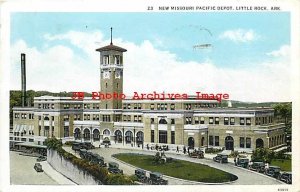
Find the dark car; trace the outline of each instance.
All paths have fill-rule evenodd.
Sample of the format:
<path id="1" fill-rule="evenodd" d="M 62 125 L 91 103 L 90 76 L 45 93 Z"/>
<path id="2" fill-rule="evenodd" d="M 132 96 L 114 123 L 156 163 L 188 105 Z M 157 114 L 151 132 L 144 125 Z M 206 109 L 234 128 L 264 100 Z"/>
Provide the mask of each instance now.
<path id="1" fill-rule="evenodd" d="M 148 179 L 146 175 L 146 171 L 141 169 L 136 169 L 135 172 L 136 177 L 137 175 L 138 181 L 143 183 L 148 181 Z"/>
<path id="2" fill-rule="evenodd" d="M 200 158 L 198 159 L 203 158 L 204 158 L 204 152 L 200 150 L 195 150 L 189 154 L 190 157 L 195 158 Z"/>
<path id="3" fill-rule="evenodd" d="M 92 154 L 91 159 L 91 163 L 98 164 L 102 167 L 106 167 L 107 165 L 108 164 L 104 163 L 104 158 L 102 157 L 98 154 Z"/>
<path id="4" fill-rule="evenodd" d="M 39 163 L 35 163 L 34 168 L 37 172 L 43 172 L 42 165 Z"/>
<path id="5" fill-rule="evenodd" d="M 263 162 L 253 162 L 250 166 L 249 164 L 249 169 L 255 171 L 262 173 L 265 171 L 265 163 Z"/>
<path id="6" fill-rule="evenodd" d="M 156 172 L 151 172 L 148 181 L 150 185 L 167 185 L 168 183 L 169 182 L 161 177 L 164 176 L 160 173 Z"/>
<path id="7" fill-rule="evenodd" d="M 86 157 L 87 150 L 85 149 L 80 149 L 79 152 L 80 157 L 83 159 L 87 158 Z"/>
<path id="8" fill-rule="evenodd" d="M 119 164 L 114 162 L 109 162 L 109 164 L 108 169 L 109 173 L 118 174 L 123 174 L 123 170 L 119 169 Z"/>
<path id="9" fill-rule="evenodd" d="M 217 156 L 215 157 L 213 157 L 213 159 L 215 162 L 224 163 L 228 163 L 228 155 L 221 154 L 217 154 Z"/>
<path id="10" fill-rule="evenodd" d="M 40 156 L 37 158 L 37 162 L 46 161 L 47 159 L 47 157 L 45 156 Z"/>
<path id="11" fill-rule="evenodd" d="M 269 168 L 265 169 L 265 174 L 267 175 L 275 178 L 279 178 L 280 174 L 281 168 L 277 166 L 269 166 Z"/>
<path id="12" fill-rule="evenodd" d="M 72 145 L 72 150 L 76 151 L 80 151 L 78 150 L 82 149 L 82 144 L 77 142 L 74 142 Z"/>
<path id="13" fill-rule="evenodd" d="M 249 164 L 249 159 L 245 158 L 240 158 L 236 161 L 236 165 L 239 167 L 248 168 Z"/>
<path id="14" fill-rule="evenodd" d="M 279 179 L 280 180 L 288 184 L 292 184 L 292 173 L 290 172 L 284 172 L 280 174 Z"/>
<path id="15" fill-rule="evenodd" d="M 82 143 L 82 148 L 87 149 L 85 150 L 95 149 L 95 146 L 90 142 L 86 142 Z"/>

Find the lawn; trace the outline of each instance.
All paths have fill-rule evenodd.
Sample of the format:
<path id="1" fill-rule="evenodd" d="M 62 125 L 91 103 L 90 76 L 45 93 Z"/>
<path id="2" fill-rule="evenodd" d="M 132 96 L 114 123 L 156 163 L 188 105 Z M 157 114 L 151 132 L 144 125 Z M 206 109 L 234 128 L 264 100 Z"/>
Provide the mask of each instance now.
<path id="1" fill-rule="evenodd" d="M 271 165 L 276 166 L 282 167 L 281 168 L 281 170 L 286 171 L 291 171 L 291 160 L 287 160 L 275 159 L 276 160 L 272 160 Z"/>
<path id="2" fill-rule="evenodd" d="M 137 154 L 131 153 L 123 153 L 114 155 L 114 157 L 135 166 L 149 171 L 154 171 L 162 173 L 162 174 L 170 176 L 187 180 L 198 181 L 198 182 L 217 183 L 226 182 L 235 180 L 238 178 L 234 175 L 226 172 L 204 165 L 176 159 L 169 163 L 159 165 L 155 164 L 153 160 L 154 156 Z"/>

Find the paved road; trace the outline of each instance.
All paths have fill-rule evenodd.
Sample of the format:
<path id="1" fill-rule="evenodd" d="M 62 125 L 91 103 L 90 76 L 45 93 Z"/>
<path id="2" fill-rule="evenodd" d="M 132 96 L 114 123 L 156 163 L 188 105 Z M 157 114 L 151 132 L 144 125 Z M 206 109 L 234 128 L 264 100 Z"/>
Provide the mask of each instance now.
<path id="1" fill-rule="evenodd" d="M 58 184 L 57 182 L 52 179 L 47 175 L 43 172 L 36 172 L 34 168 L 33 169 L 35 162 L 36 164 L 36 157 L 24 156 L 18 154 L 20 153 L 16 152 L 10 151 L 10 178 L 11 184 L 18 184 L 24 185 L 22 184 L 41 185 L 53 185 Z"/>
<path id="2" fill-rule="evenodd" d="M 228 164 L 223 164 L 217 163 L 208 158 L 202 159 L 194 159 L 182 154 L 177 154 L 172 152 L 165 154 L 169 157 L 184 160 L 192 162 L 204 164 L 221 170 L 231 173 L 238 176 L 238 180 L 230 184 L 237 185 L 267 185 L 282 184 L 282 182 L 267 176 L 245 169 L 237 167 L 230 163 Z M 120 167 L 124 172 L 124 174 L 130 175 L 134 174 L 135 167 L 123 163 L 111 157 L 112 154 L 121 153 L 132 153 L 151 154 L 151 155 L 155 154 L 155 151 L 138 150 L 134 149 L 116 148 L 97 148 L 91 151 L 99 154 L 105 158 L 105 162 L 115 161 L 119 163 Z M 195 184 L 195 182 L 186 181 L 173 178 L 168 178 L 169 184 L 173 185 Z M 69 147 L 68 151 L 72 151 Z M 196 183 L 199 184 L 201 183 Z"/>

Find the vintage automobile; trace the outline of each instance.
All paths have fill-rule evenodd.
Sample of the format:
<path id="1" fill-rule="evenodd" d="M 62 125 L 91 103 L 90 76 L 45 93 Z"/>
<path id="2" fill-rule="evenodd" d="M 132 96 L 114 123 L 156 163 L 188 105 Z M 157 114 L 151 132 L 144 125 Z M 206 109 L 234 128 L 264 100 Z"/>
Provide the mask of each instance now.
<path id="1" fill-rule="evenodd" d="M 292 184 L 292 173 L 290 172 L 284 172 L 280 174 L 279 179 L 280 180 L 288 184 Z"/>
<path id="2" fill-rule="evenodd" d="M 215 162 L 224 163 L 228 163 L 228 155 L 221 154 L 217 154 L 217 156 L 215 157 L 213 157 L 213 159 Z"/>
<path id="3" fill-rule="evenodd" d="M 151 185 L 167 185 L 168 183 L 168 181 L 162 178 L 162 174 L 157 172 L 152 172 L 151 171 L 150 176 L 148 180 L 148 183 Z"/>
<path id="4" fill-rule="evenodd" d="M 34 168 L 37 172 L 43 172 L 42 165 L 39 163 L 35 163 Z"/>
<path id="5" fill-rule="evenodd" d="M 199 158 L 197 159 L 204 158 L 204 152 L 200 150 L 195 150 L 188 155 L 193 158 Z"/>
<path id="6" fill-rule="evenodd" d="M 47 157 L 45 156 L 39 156 L 36 160 L 38 161 L 36 162 L 46 161 L 47 159 Z"/>
<path id="7" fill-rule="evenodd" d="M 265 163 L 263 162 L 253 162 L 250 166 L 249 164 L 249 169 L 255 171 L 262 173 L 265 171 Z"/>
<path id="8" fill-rule="evenodd" d="M 146 175 L 146 171 L 141 169 L 137 169 L 135 170 L 135 174 L 137 177 L 139 182 L 140 182 L 144 183 L 148 181 L 148 177 Z"/>
<path id="9" fill-rule="evenodd" d="M 277 178 L 279 178 L 280 174 L 280 172 L 281 168 L 277 166 L 269 166 L 269 168 L 265 169 L 265 174 L 272 177 Z"/>
<path id="10" fill-rule="evenodd" d="M 104 163 L 104 158 L 102 157 L 98 154 L 92 154 L 91 159 L 91 163 L 98 164 L 102 167 L 107 167 L 107 165 L 108 164 Z"/>
<path id="11" fill-rule="evenodd" d="M 236 165 L 239 167 L 248 168 L 249 164 L 249 159 L 245 158 L 238 158 L 236 162 Z"/>
<path id="12" fill-rule="evenodd" d="M 82 143 L 82 148 L 87 149 L 85 150 L 95 149 L 95 146 L 90 142 L 86 142 Z"/>
<path id="13" fill-rule="evenodd" d="M 80 151 L 78 150 L 82 149 L 82 144 L 77 142 L 74 142 L 72 145 L 72 150 L 76 151 Z"/>
<path id="14" fill-rule="evenodd" d="M 118 174 L 123 174 L 123 170 L 119 169 L 119 164 L 114 162 L 109 162 L 108 167 L 108 169 L 109 173 Z"/>
<path id="15" fill-rule="evenodd" d="M 80 149 L 79 152 L 79 156 L 83 159 L 87 158 L 86 157 L 87 150 L 85 149 Z"/>

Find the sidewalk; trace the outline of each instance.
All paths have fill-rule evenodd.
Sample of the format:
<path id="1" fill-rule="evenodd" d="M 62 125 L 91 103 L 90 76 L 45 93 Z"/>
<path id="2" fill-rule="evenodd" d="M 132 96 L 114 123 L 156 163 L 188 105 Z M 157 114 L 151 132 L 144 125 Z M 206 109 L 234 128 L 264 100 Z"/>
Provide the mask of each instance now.
<path id="1" fill-rule="evenodd" d="M 40 162 L 40 163 L 46 175 L 47 175 L 59 184 L 66 185 L 77 185 L 77 184 L 70 180 L 54 169 L 53 168 L 47 161 L 44 161 Z"/>

